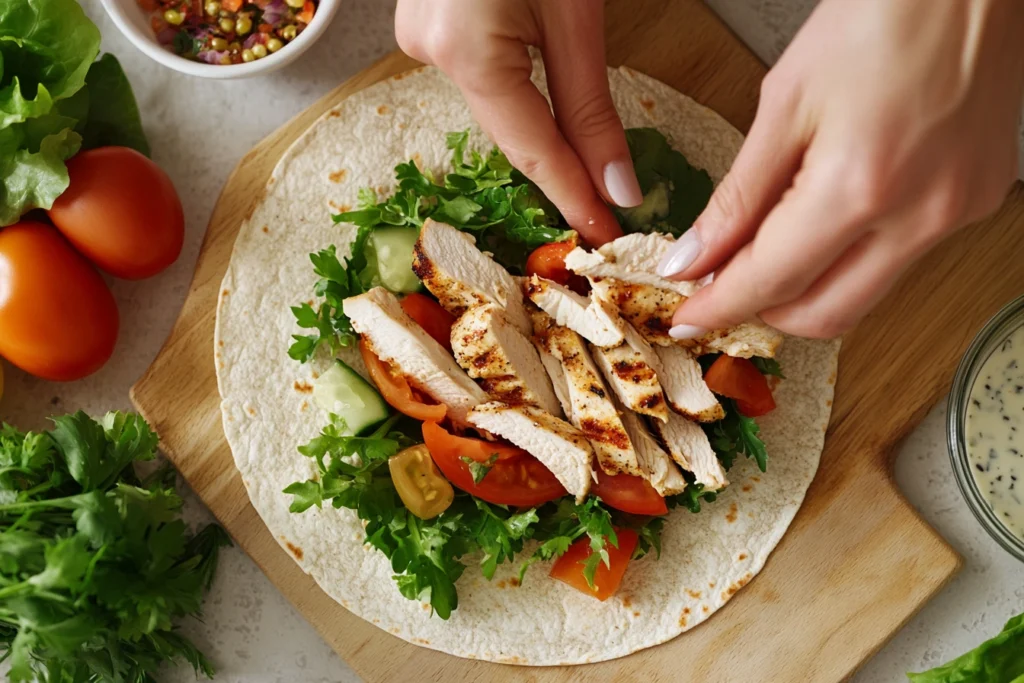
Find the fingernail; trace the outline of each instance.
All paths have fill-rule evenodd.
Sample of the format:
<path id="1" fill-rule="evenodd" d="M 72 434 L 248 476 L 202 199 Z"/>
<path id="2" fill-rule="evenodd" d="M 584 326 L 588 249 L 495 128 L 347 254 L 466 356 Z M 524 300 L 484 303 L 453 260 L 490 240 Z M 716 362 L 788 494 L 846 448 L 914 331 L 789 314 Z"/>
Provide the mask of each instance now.
<path id="1" fill-rule="evenodd" d="M 686 324 L 678 324 L 670 328 L 669 333 L 670 337 L 680 340 L 686 340 L 698 338 L 707 334 L 708 330 L 698 326 Z"/>
<path id="2" fill-rule="evenodd" d="M 631 163 L 624 161 L 614 161 L 607 164 L 604 169 L 604 180 L 606 189 L 613 203 L 620 207 L 634 207 L 642 204 L 643 196 L 637 178 Z"/>
<path id="3" fill-rule="evenodd" d="M 693 263 L 702 251 L 702 245 L 698 230 L 690 229 L 681 236 L 675 243 L 662 257 L 656 269 L 657 275 L 667 278 L 680 273 Z"/>

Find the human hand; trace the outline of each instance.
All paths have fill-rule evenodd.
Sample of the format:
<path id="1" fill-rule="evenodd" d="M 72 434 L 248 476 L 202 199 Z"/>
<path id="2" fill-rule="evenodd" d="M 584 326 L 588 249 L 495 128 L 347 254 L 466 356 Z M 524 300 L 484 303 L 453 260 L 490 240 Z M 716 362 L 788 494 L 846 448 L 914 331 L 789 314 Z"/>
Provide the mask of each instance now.
<path id="1" fill-rule="evenodd" d="M 439 67 L 458 85 L 479 124 L 509 158 L 513 165 L 534 181 L 580 235 L 591 244 L 600 245 L 622 234 L 606 201 L 625 207 L 639 205 L 642 200 L 620 120 L 614 108 L 609 90 L 604 51 L 602 0 L 519 0 L 399 0 L 396 12 L 396 34 L 400 47 L 413 58 Z M 532 65 L 528 46 L 539 46 L 545 63 L 551 108 L 530 80 Z"/>
<path id="2" fill-rule="evenodd" d="M 784 332 L 807 337 L 834 337 L 848 330 L 878 302 L 908 266 L 951 232 L 997 209 L 1016 173 L 1016 136 L 1024 90 L 1024 3 L 1019 0 L 900 0 L 823 0 L 762 84 L 761 98 L 753 126 L 730 172 L 716 190 L 706 210 L 658 265 L 660 275 L 688 281 L 715 272 L 714 282 L 681 305 L 673 320 L 672 336 L 687 339 L 752 318 L 755 314 Z"/>

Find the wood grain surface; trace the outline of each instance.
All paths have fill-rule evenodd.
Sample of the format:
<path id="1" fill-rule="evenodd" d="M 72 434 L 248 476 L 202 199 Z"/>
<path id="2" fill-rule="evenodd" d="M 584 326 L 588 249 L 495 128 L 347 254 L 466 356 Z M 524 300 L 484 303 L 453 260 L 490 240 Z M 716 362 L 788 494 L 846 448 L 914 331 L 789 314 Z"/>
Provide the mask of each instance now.
<path id="1" fill-rule="evenodd" d="M 706 624 L 670 642 L 615 661 L 569 668 L 519 668 L 460 659 L 411 645 L 372 626 L 330 600 L 280 547 L 251 507 L 223 435 L 213 360 L 214 314 L 218 291 L 238 229 L 282 153 L 319 115 L 355 91 L 416 65 L 409 58 L 394 53 L 336 89 L 255 147 L 231 174 L 213 213 L 187 301 L 165 347 L 132 391 L 132 401 L 161 434 L 167 455 L 232 536 L 333 647 L 367 681 L 529 680 L 534 681 L 720 681 L 836 681 L 846 678 L 958 571 L 959 557 L 915 514 L 891 481 L 891 455 L 899 441 L 947 391 L 956 362 L 979 326 L 1002 304 L 1024 290 L 1024 188 L 1018 182 L 1000 213 L 948 242 L 908 273 L 881 306 L 852 333 L 843 346 L 833 415 L 820 471 L 794 524 L 761 574 Z M 607 5 L 608 63 L 625 64 L 667 83 L 712 108 L 742 130 L 750 128 L 765 67 L 697 0 L 625 0 Z"/>

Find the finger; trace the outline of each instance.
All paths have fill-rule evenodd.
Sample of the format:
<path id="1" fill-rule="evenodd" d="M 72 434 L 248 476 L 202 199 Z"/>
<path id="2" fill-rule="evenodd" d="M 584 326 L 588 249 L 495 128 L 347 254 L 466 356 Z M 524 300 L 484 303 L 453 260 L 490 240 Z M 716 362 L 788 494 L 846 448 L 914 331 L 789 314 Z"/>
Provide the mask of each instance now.
<path id="1" fill-rule="evenodd" d="M 758 312 L 791 301 L 804 293 L 863 232 L 863 226 L 836 210 L 835 189 L 824 176 L 810 177 L 791 191 L 768 215 L 753 241 L 742 247 L 724 268 L 716 271 L 714 281 L 682 304 L 673 317 L 672 337 L 683 338 L 701 336 L 709 330 L 729 327 L 753 318 Z"/>
<path id="2" fill-rule="evenodd" d="M 902 231 L 890 230 L 878 233 L 870 233 L 849 248 L 837 262 L 802 295 L 793 301 L 762 312 L 761 317 L 767 323 L 788 334 L 812 338 L 832 338 L 848 332 L 884 297 L 913 261 L 926 251 L 925 245 L 909 243 Z"/>
<path id="3" fill-rule="evenodd" d="M 792 184 L 810 139 L 809 128 L 797 120 L 795 106 L 778 98 L 763 95 L 751 130 L 729 172 L 715 190 L 706 208 L 691 227 L 662 258 L 657 267 L 658 275 L 678 280 L 695 280 L 713 272 L 753 238 L 762 222 Z"/>
<path id="4" fill-rule="evenodd" d="M 494 59 L 486 71 L 456 69 L 450 74 L 462 90 L 475 118 L 507 156 L 512 164 L 537 184 L 575 230 L 590 244 L 601 245 L 623 234 L 615 218 L 598 193 L 583 163 L 558 129 L 547 102 L 530 80 L 532 64 L 525 46 L 520 43 L 512 45 L 500 61 Z"/>
<path id="5" fill-rule="evenodd" d="M 577 153 L 588 172 L 594 185 L 607 201 L 622 207 L 639 206 L 644 199 L 635 173 L 622 124 L 612 100 L 607 73 L 604 39 L 604 9 L 602 0 L 561 0 L 540 3 L 547 38 L 542 47 L 549 91 L 557 123 L 565 138 Z"/>

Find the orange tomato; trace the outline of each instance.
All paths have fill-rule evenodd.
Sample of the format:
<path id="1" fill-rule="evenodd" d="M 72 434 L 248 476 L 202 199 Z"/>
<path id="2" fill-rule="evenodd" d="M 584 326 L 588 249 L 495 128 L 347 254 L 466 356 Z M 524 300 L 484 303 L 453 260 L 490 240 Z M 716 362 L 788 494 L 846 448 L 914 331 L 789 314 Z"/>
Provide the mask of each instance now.
<path id="1" fill-rule="evenodd" d="M 711 391 L 722 396 L 734 399 L 740 412 L 749 417 L 761 416 L 775 409 L 776 405 L 766 378 L 749 359 L 721 355 L 712 365 L 705 374 L 705 382 Z"/>
<path id="2" fill-rule="evenodd" d="M 437 302 L 424 294 L 412 293 L 405 296 L 400 303 L 402 309 L 432 337 L 450 352 L 452 351 L 451 338 L 451 331 L 456 319 Z"/>
<path id="3" fill-rule="evenodd" d="M 364 340 L 360 340 L 359 346 L 362 357 L 371 379 L 387 403 L 400 412 L 410 417 L 422 420 L 443 420 L 446 414 L 446 407 L 442 405 L 429 405 L 418 400 L 413 394 L 411 387 L 404 378 L 393 373 L 390 367 L 375 355 Z"/>
<path id="4" fill-rule="evenodd" d="M 75 248 L 100 268 L 116 277 L 133 280 L 153 276 L 170 266 L 180 255 L 184 238 L 184 220 L 181 202 L 169 177 L 153 162 L 135 150 L 123 147 L 103 147 L 79 153 L 67 162 L 70 184 L 48 212 L 51 220 Z"/>
<path id="5" fill-rule="evenodd" d="M 463 441 L 473 441 L 454 436 L 435 422 L 425 422 L 422 430 L 424 442 L 434 461 L 445 476 L 454 486 L 490 503 L 523 507 L 532 507 L 567 495 L 566 491 L 551 472 L 534 457 L 523 451 L 518 455 L 502 459 L 500 450 L 493 444 L 486 446 L 473 446 L 465 453 L 460 446 Z M 474 482 L 468 463 L 461 460 L 464 455 L 475 459 L 479 448 L 489 448 L 491 453 L 499 452 L 499 458 L 479 483 Z"/>
<path id="6" fill-rule="evenodd" d="M 0 230 L 0 354 L 13 364 L 40 378 L 56 381 L 70 381 L 82 378 L 98 370 L 111 356 L 117 339 L 119 319 L 114 298 L 98 272 L 51 227 L 38 222 L 24 221 Z"/>
<path id="7" fill-rule="evenodd" d="M 556 560 L 549 575 L 586 594 L 603 601 L 615 593 L 620 585 L 638 542 L 638 533 L 629 529 L 615 529 L 618 547 L 606 543 L 610 567 L 605 565 L 603 561 L 599 564 L 594 577 L 594 587 L 591 588 L 583 574 L 584 562 L 591 556 L 590 538 L 585 536 L 576 540 L 563 555 Z"/>
<path id="8" fill-rule="evenodd" d="M 302 23 L 309 24 L 313 19 L 315 11 L 315 6 L 311 0 L 305 0 L 302 11 L 296 14 L 296 19 Z"/>
<path id="9" fill-rule="evenodd" d="M 664 499 L 653 487 L 649 482 L 641 477 L 627 474 L 609 475 L 597 468 L 597 483 L 592 487 L 591 492 L 600 498 L 611 507 L 621 511 L 633 514 L 655 516 L 668 514 L 668 510 Z"/>
<path id="10" fill-rule="evenodd" d="M 589 292 L 589 283 L 585 278 L 574 273 L 566 268 L 565 261 L 566 256 L 577 246 L 575 240 L 545 244 L 538 247 L 529 255 L 526 265 L 526 271 L 528 275 L 537 275 L 567 287 L 578 293 L 585 295 Z"/>

